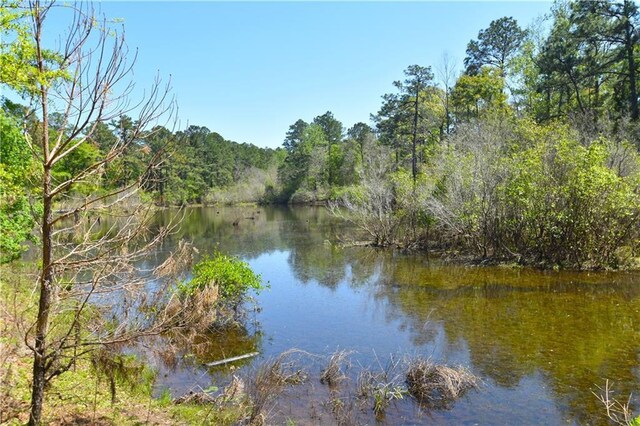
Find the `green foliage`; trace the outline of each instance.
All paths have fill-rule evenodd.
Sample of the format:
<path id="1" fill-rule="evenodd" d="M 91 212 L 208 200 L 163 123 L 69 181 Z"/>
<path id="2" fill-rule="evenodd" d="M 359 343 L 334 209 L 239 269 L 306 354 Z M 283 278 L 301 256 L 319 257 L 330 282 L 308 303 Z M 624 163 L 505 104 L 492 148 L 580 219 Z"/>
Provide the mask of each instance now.
<path id="1" fill-rule="evenodd" d="M 553 21 L 548 35 L 540 44 L 535 60 L 538 70 L 538 76 L 535 82 L 531 81 L 528 90 L 542 94 L 531 107 L 536 111 L 536 118 L 547 119 L 559 116 L 566 116 L 576 112 L 601 117 L 630 117 L 633 121 L 638 121 L 638 64 L 640 57 L 637 52 L 638 38 L 637 28 L 640 23 L 640 16 L 637 5 L 632 1 L 590 1 L 579 0 L 555 4 L 551 12 Z"/>
<path id="2" fill-rule="evenodd" d="M 27 142 L 16 121 L 2 110 L 0 110 L 0 169 L 0 264 L 18 258 L 25 249 L 24 242 L 32 238 L 31 232 L 35 224 L 32 213 L 32 208 L 28 195 L 30 190 L 29 177 L 35 170 Z"/>
<path id="3" fill-rule="evenodd" d="M 288 131 L 287 131 L 283 146 L 288 153 L 293 152 L 302 141 L 302 137 L 306 128 L 309 124 L 300 119 L 290 126 Z"/>
<path id="4" fill-rule="evenodd" d="M 456 132 L 447 138 L 445 145 L 431 145 L 420 151 L 423 168 L 414 179 L 408 168 L 402 167 L 381 174 L 365 176 L 358 186 L 350 190 L 333 191 L 334 196 L 349 212 L 343 216 L 369 235 L 374 245 L 398 245 L 404 247 L 437 246 L 462 249 L 479 257 L 507 259 L 549 267 L 564 267 L 581 269 L 618 268 L 632 266 L 640 248 L 640 158 L 632 143 L 604 136 L 594 137 L 561 124 L 540 125 L 530 120 L 494 114 L 481 117 L 474 123 L 459 123 Z"/>
<path id="5" fill-rule="evenodd" d="M 236 258 L 216 251 L 210 256 L 205 258 L 196 264 L 193 269 L 193 276 L 191 280 L 181 283 L 178 290 L 182 295 L 189 296 L 193 295 L 195 291 L 206 288 L 213 285 L 217 286 L 221 302 L 234 306 L 240 304 L 249 290 L 259 291 L 264 288 L 260 275 L 253 272 L 247 263 Z"/>
<path id="6" fill-rule="evenodd" d="M 460 77 L 452 91 L 451 99 L 456 115 L 459 119 L 468 119 L 474 117 L 505 113 L 508 111 L 507 102 L 507 97 L 503 92 L 505 83 L 498 70 L 490 67 L 483 67 L 475 75 L 469 75 L 465 74 Z"/>
<path id="7" fill-rule="evenodd" d="M 89 142 L 85 141 L 56 164 L 53 171 L 55 179 L 65 180 L 70 179 L 91 166 L 98 160 L 101 154 L 100 149 L 96 146 Z M 71 187 L 81 194 L 89 194 L 96 191 L 100 183 L 98 176 L 93 182 L 87 181 L 81 183 Z"/>
<path id="8" fill-rule="evenodd" d="M 515 257 L 523 261 L 577 268 L 621 267 L 638 247 L 640 232 L 637 226 L 640 215 L 640 182 L 638 172 L 640 165 L 637 153 L 625 143 L 616 144 L 602 137 L 585 144 L 581 143 L 577 133 L 562 125 L 539 126 L 529 121 L 519 120 L 509 125 L 483 126 L 476 145 L 461 144 L 444 153 L 439 163 L 444 165 L 442 191 L 427 187 L 424 191 L 435 194 L 426 204 L 436 217 L 442 232 L 452 240 L 457 240 L 482 256 Z M 617 153 L 622 148 L 626 154 L 626 167 L 611 167 L 621 159 Z M 473 136 L 467 129 L 456 137 L 461 142 Z M 628 247 L 631 251 L 622 257 L 621 247 Z M 433 179 L 440 179 L 435 169 Z"/>
<path id="9" fill-rule="evenodd" d="M 328 111 L 322 115 L 318 116 L 314 118 L 313 123 L 320 127 L 329 145 L 337 144 L 342 141 L 342 137 L 343 129 L 342 123 L 336 119 L 331 111 Z"/>
<path id="10" fill-rule="evenodd" d="M 45 72 L 40 72 L 36 65 L 37 53 L 30 29 L 31 11 L 25 6 L 24 2 L 11 0 L 0 0 L 0 83 L 6 85 L 17 92 L 26 94 L 37 95 L 38 85 L 50 86 L 58 79 L 68 77 L 68 73 L 64 68 L 64 57 L 57 52 L 46 49 L 41 52 L 43 59 L 47 66 Z"/>
<path id="11" fill-rule="evenodd" d="M 130 391 L 139 393 L 143 395 L 150 395 L 153 383 L 156 377 L 156 372 L 142 362 L 134 355 L 128 355 L 106 349 L 102 349 L 92 353 L 91 364 L 96 375 L 105 377 L 110 383 L 110 389 L 112 401 L 115 404 L 116 398 L 117 385 L 125 386 Z"/>
<path id="12" fill-rule="evenodd" d="M 620 176 L 606 164 L 610 156 L 606 139 L 597 139 L 587 146 L 583 146 L 565 130 L 555 127 L 555 136 L 538 141 L 532 147 L 511 156 L 510 177 L 500 189 L 507 213 L 505 232 L 518 237 L 511 244 L 518 251 L 529 252 L 537 258 L 550 263 L 579 267 L 589 267 L 618 266 L 617 249 L 626 244 L 636 245 L 638 236 L 637 224 L 640 219 L 640 201 L 638 176 Z"/>
<path id="13" fill-rule="evenodd" d="M 172 401 L 171 392 L 169 388 L 164 388 L 166 389 L 163 389 L 159 396 L 157 400 L 159 406 L 163 407 L 167 407 L 171 405 Z"/>
<path id="14" fill-rule="evenodd" d="M 373 410 L 377 419 L 382 419 L 387 408 L 390 403 L 395 400 L 402 400 L 404 396 L 409 392 L 401 386 L 390 383 L 378 383 L 373 390 L 374 405 Z"/>
<path id="15" fill-rule="evenodd" d="M 420 150 L 429 144 L 438 142 L 443 133 L 446 120 L 446 115 L 442 101 L 444 95 L 441 90 L 434 85 L 431 67 L 425 67 L 417 65 L 411 65 L 404 72 L 406 79 L 402 81 L 397 81 L 393 83 L 398 92 L 383 95 L 383 105 L 377 114 L 371 118 L 376 122 L 381 143 L 394 148 L 396 166 L 411 168 L 413 178 L 416 178 L 422 162 Z"/>
<path id="16" fill-rule="evenodd" d="M 290 144 L 287 155 L 278 171 L 278 178 L 283 188 L 282 198 L 288 202 L 297 191 L 316 191 L 325 185 L 328 179 L 327 154 L 329 147 L 329 142 L 323 128 L 318 124 L 314 123 L 304 127 L 295 144 Z M 292 127 L 302 121 L 298 120 Z"/>
<path id="17" fill-rule="evenodd" d="M 498 68 L 502 76 L 506 75 L 507 68 L 511 59 L 517 52 L 523 42 L 526 32 L 521 29 L 516 20 L 511 17 L 502 17 L 502 18 L 492 21 L 487 29 L 481 30 L 478 35 L 478 40 L 473 40 L 469 42 L 466 52 L 468 56 L 465 58 L 464 63 L 467 68 L 466 73 L 473 76 L 479 72 L 484 65 L 490 65 Z"/>
<path id="18" fill-rule="evenodd" d="M 147 188 L 155 193 L 157 201 L 162 204 L 179 205 L 205 202 L 227 198 L 216 193 L 244 186 L 251 186 L 250 181 L 255 169 L 265 172 L 279 163 L 277 150 L 260 148 L 250 144 L 241 144 L 226 140 L 217 133 L 209 131 L 206 127 L 190 126 L 186 130 L 172 134 L 167 129 L 156 129 L 145 140 L 149 151 L 145 158 L 150 158 L 161 151 L 172 158 L 155 167 L 147 182 Z M 251 199 L 245 199 L 239 201 L 254 201 L 258 196 L 248 195 Z"/>

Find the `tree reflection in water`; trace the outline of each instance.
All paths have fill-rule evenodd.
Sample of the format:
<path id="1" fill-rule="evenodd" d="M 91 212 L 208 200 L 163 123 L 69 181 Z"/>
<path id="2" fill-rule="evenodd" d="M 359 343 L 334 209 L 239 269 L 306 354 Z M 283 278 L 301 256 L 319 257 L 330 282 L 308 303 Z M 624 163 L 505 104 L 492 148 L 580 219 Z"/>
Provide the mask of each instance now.
<path id="1" fill-rule="evenodd" d="M 270 268 L 288 268 L 295 282 L 291 286 L 317 285 L 334 291 L 350 292 L 375 304 L 372 315 L 382 314 L 386 323 L 394 327 L 397 333 L 407 333 L 414 347 L 419 348 L 429 344 L 440 346 L 435 356 L 468 361 L 470 367 L 495 393 L 512 391 L 519 395 L 523 392 L 528 398 L 548 401 L 568 421 L 592 423 L 601 419 L 603 408 L 592 393 L 607 378 L 613 381 L 618 395 L 639 394 L 640 380 L 640 275 L 627 273 L 545 272 L 528 269 L 453 266 L 429 259 L 423 254 L 409 254 L 363 247 L 343 247 L 336 242 L 353 236 L 347 224 L 339 222 L 321 208 L 252 207 L 248 208 L 209 208 L 191 209 L 180 235 L 174 236 L 175 241 L 182 238 L 190 239 L 203 252 L 217 245 L 222 250 L 250 261 L 272 253 L 286 253 L 286 264 L 272 264 Z M 474 419 L 473 409 L 488 396 L 469 396 L 465 406 L 466 414 Z M 378 331 L 362 329 L 363 334 L 372 333 L 371 346 L 375 351 Z M 542 384 L 536 395 L 527 394 L 532 382 Z M 510 410 L 499 401 L 493 401 L 495 411 Z M 638 410 L 638 400 L 635 396 L 632 405 Z M 231 222 L 241 217 L 236 228 Z M 324 321 L 305 317 L 303 321 Z M 269 335 L 275 331 L 265 329 L 264 334 Z"/>

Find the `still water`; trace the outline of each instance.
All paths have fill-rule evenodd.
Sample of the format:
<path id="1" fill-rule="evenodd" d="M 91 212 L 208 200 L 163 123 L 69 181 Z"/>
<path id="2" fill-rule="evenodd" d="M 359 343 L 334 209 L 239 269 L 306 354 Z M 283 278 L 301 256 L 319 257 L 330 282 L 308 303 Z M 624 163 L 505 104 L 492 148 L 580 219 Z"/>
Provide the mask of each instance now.
<path id="1" fill-rule="evenodd" d="M 262 355 L 244 364 L 245 371 L 293 347 L 318 355 L 327 355 L 338 349 L 352 350 L 351 365 L 383 365 L 393 358 L 424 356 L 443 363 L 466 366 L 483 380 L 480 389 L 471 391 L 446 410 L 423 410 L 408 397 L 391 405 L 383 422 L 394 424 L 603 424 L 603 407 L 594 395 L 608 378 L 621 400 L 633 392 L 632 405 L 638 413 L 640 402 L 640 273 L 544 272 L 526 269 L 453 266 L 422 255 L 340 245 L 352 234 L 348 224 L 335 219 L 323 208 L 302 207 L 190 208 L 180 230 L 162 249 L 167 251 L 180 239 L 191 241 L 202 254 L 216 248 L 247 261 L 271 288 L 256 296 L 256 309 L 249 312 L 247 329 L 213 337 L 194 356 L 172 368 L 162 366 L 156 393 L 168 388 L 175 396 L 194 388 L 223 383 L 231 372 L 204 368 L 203 363 L 258 350 Z M 281 424 L 292 418 L 298 424 L 332 423 L 332 418 L 308 414 L 328 395 L 313 375 L 305 390 L 294 390 L 271 409 L 269 423 Z M 365 414 L 359 417 L 365 423 L 376 422 Z"/>

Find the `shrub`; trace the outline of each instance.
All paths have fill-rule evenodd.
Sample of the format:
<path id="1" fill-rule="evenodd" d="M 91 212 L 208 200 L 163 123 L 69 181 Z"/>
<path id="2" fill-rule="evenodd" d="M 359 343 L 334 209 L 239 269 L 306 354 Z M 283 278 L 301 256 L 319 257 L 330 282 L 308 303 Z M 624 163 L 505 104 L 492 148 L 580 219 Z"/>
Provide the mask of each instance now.
<path id="1" fill-rule="evenodd" d="M 570 136 L 554 141 L 544 141 L 514 156 L 511 175 L 500 190 L 503 214 L 500 235 L 503 244 L 521 253 L 545 262 L 580 268 L 618 267 L 619 263 L 618 249 L 626 245 L 635 245 L 638 234 L 637 222 L 640 215 L 640 196 L 637 191 L 639 187 L 636 176 L 621 176 L 606 165 L 610 154 L 605 140 L 596 140 L 588 146 L 583 146 Z"/>
<path id="2" fill-rule="evenodd" d="M 639 246 L 640 229 L 637 225 L 640 214 L 640 159 L 628 143 L 600 137 L 586 141 L 567 126 L 552 124 L 541 126 L 522 119 L 511 123 L 482 123 L 475 127 L 461 127 L 451 139 L 451 148 L 442 152 L 436 166 L 428 171 L 437 187 L 421 184 L 420 191 L 433 197 L 426 202 L 427 209 L 436 221 L 435 228 L 450 245 L 457 244 L 482 257 L 514 258 L 522 262 L 550 266 L 554 265 L 582 269 L 625 267 L 633 258 Z"/>
<path id="3" fill-rule="evenodd" d="M 180 284 L 179 289 L 180 293 L 185 296 L 193 296 L 197 290 L 201 291 L 211 286 L 217 286 L 219 301 L 223 303 L 234 307 L 241 303 L 249 290 L 253 290 L 260 291 L 263 287 L 260 275 L 253 272 L 247 263 L 237 258 L 215 251 L 210 257 L 206 257 L 195 265 L 193 271 L 193 277 L 190 281 Z"/>

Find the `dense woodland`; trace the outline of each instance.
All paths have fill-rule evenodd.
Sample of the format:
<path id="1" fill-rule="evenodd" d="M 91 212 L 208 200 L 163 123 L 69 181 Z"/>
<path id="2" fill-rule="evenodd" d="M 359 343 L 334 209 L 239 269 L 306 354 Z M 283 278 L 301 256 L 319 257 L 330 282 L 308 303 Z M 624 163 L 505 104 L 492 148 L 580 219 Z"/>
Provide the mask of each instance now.
<path id="1" fill-rule="evenodd" d="M 640 13 L 634 1 L 575 1 L 554 3 L 548 15 L 527 27 L 507 16 L 493 21 L 468 43 L 462 72 L 447 55 L 438 64 L 408 66 L 402 79 L 391 83 L 377 113 L 347 129 L 330 111 L 295 121 L 286 132 L 282 147 L 274 150 L 230 141 L 205 127 L 193 126 L 175 132 L 165 126 L 138 131 L 136 121 L 125 114 L 88 125 L 84 141 L 54 166 L 52 179 L 60 181 L 70 178 L 105 156 L 119 141 L 133 139 L 123 152 L 101 165 L 99 172 L 64 187 L 68 200 L 141 181 L 147 198 L 160 206 L 248 202 L 279 203 L 333 203 L 348 207 L 347 214 L 377 245 L 463 247 L 482 257 L 493 256 L 575 266 L 618 266 L 623 246 L 627 260 L 637 254 L 640 195 L 638 78 Z M 4 98 L 2 110 L 2 253 L 5 261 L 21 252 L 21 243 L 30 233 L 38 188 L 28 177 L 38 171 L 24 134 L 37 141 L 43 121 L 27 107 Z M 52 112 L 47 126 L 52 138 L 73 132 L 73 125 Z M 4 46 L 3 83 L 25 93 L 9 65 L 11 50 Z M 161 156 L 162 160 L 151 169 L 148 162 Z"/>

